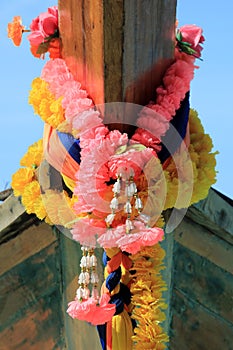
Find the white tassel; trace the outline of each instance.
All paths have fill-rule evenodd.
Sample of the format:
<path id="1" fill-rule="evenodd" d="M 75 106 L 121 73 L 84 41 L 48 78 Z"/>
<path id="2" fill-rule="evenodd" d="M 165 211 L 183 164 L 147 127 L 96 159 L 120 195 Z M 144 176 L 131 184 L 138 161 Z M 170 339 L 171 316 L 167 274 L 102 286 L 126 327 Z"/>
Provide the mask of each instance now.
<path id="1" fill-rule="evenodd" d="M 94 286 L 92 290 L 92 297 L 97 300 L 99 299 L 99 294 L 98 289 Z"/>
<path id="2" fill-rule="evenodd" d="M 111 225 L 114 220 L 115 216 L 115 215 L 116 214 L 112 213 L 110 214 L 105 218 L 105 222 L 109 225 Z"/>
<path id="3" fill-rule="evenodd" d="M 113 211 L 114 210 L 118 209 L 118 205 L 119 205 L 117 197 L 115 197 L 111 200 L 110 207 Z"/>
<path id="4" fill-rule="evenodd" d="M 141 200 L 138 196 L 135 200 L 135 208 L 139 211 L 141 211 L 143 209 L 143 205 Z"/>
<path id="5" fill-rule="evenodd" d="M 80 284 L 84 284 L 88 285 L 90 281 L 90 276 L 88 272 L 81 272 L 78 279 L 78 283 Z"/>
<path id="6" fill-rule="evenodd" d="M 132 229 L 133 231 L 134 227 L 132 221 L 130 219 L 126 219 L 126 223 L 125 221 L 126 227 L 126 232 L 129 233 Z"/>
<path id="7" fill-rule="evenodd" d="M 94 284 L 98 283 L 99 281 L 99 277 L 97 273 L 93 271 L 91 274 L 91 283 Z"/>
<path id="8" fill-rule="evenodd" d="M 130 214 L 132 213 L 132 207 L 130 202 L 128 201 L 127 201 L 124 207 L 124 209 L 125 213 Z"/>
<path id="9" fill-rule="evenodd" d="M 81 287 L 81 286 L 77 289 L 76 293 L 76 297 L 78 300 L 87 299 L 89 298 L 90 294 L 90 292 L 88 288 L 86 287 Z"/>
<path id="10" fill-rule="evenodd" d="M 94 254 L 90 256 L 90 266 L 92 267 L 96 267 L 97 265 L 97 259 L 95 255 Z"/>
<path id="11" fill-rule="evenodd" d="M 121 190 L 121 183 L 119 177 L 115 183 L 114 183 L 112 191 L 116 194 L 120 194 Z"/>

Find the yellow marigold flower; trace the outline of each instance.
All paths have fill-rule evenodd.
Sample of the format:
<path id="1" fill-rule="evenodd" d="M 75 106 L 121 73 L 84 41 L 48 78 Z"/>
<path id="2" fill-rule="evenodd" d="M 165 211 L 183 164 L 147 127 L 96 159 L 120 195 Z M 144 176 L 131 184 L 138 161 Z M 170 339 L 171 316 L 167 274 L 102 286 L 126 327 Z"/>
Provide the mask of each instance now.
<path id="1" fill-rule="evenodd" d="M 32 88 L 29 93 L 28 102 L 31 106 L 32 104 L 35 114 L 41 115 L 40 114 L 40 106 L 41 102 L 46 96 L 51 95 L 51 94 L 48 89 L 48 85 L 45 81 L 40 78 L 35 78 L 32 82 L 31 86 Z"/>
<path id="2" fill-rule="evenodd" d="M 48 122 L 53 128 L 57 128 L 59 125 L 65 121 L 64 110 L 61 103 L 62 101 L 62 97 L 60 97 L 60 98 L 54 101 L 50 104 L 50 108 L 51 114 L 49 118 L 48 117 Z"/>
<path id="3" fill-rule="evenodd" d="M 36 209 L 36 202 L 41 193 L 40 188 L 38 181 L 34 180 L 33 181 L 26 185 L 22 196 L 22 204 L 23 204 L 25 208 L 27 213 L 32 214 L 30 213 L 35 213 Z"/>
<path id="4" fill-rule="evenodd" d="M 21 16 L 14 16 L 12 22 L 8 23 L 7 31 L 8 33 L 8 38 L 12 39 L 13 42 L 15 46 L 20 46 L 22 39 L 22 35 L 25 30 L 25 28 L 22 24 L 22 20 Z"/>
<path id="5" fill-rule="evenodd" d="M 14 193 L 15 196 L 19 196 L 22 195 L 25 189 L 25 186 L 31 182 L 34 176 L 34 172 L 32 169 L 28 168 L 19 168 L 16 173 L 15 172 L 12 176 L 12 180 L 11 185 L 13 189 Z"/>
<path id="6" fill-rule="evenodd" d="M 46 208 L 44 206 L 41 195 L 36 198 L 38 199 L 35 199 L 34 206 L 34 212 L 37 217 L 41 220 L 43 220 L 46 216 L 47 215 Z"/>
<path id="7" fill-rule="evenodd" d="M 42 160 L 43 152 L 43 140 L 41 139 L 29 147 L 27 152 L 20 161 L 20 165 L 23 166 L 35 169 L 39 166 Z"/>
<path id="8" fill-rule="evenodd" d="M 40 78 L 35 78 L 32 83 L 32 88 L 29 94 L 29 100 L 28 98 L 29 103 L 34 107 L 34 112 L 40 116 L 43 121 L 49 124 L 54 128 L 58 128 L 61 124 L 66 129 L 69 127 L 65 124 L 63 124 L 65 121 L 64 110 L 62 106 L 62 97 L 55 99 L 55 97 L 49 90 L 47 82 Z"/>

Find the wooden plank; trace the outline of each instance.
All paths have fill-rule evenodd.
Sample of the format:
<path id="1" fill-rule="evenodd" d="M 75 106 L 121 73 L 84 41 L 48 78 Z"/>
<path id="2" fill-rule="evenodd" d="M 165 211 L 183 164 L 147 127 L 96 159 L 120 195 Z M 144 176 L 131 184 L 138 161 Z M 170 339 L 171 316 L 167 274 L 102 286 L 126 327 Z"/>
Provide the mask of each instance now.
<path id="1" fill-rule="evenodd" d="M 20 216 L 25 212 L 25 208 L 24 207 L 21 203 L 19 197 L 14 197 L 16 196 L 12 195 L 5 200 L 3 204 L 0 205 L 0 234 L 6 228 L 10 225 Z"/>
<path id="2" fill-rule="evenodd" d="M 60 288 L 58 282 L 60 281 L 60 277 L 56 259 L 56 253 L 58 246 L 57 242 L 54 242 L 53 244 L 14 267 L 10 270 L 0 277 L 1 313 L 1 328 L 9 327 L 27 311 L 30 307 L 33 304 L 42 298 Z M 13 256 L 13 251 L 11 253 Z"/>
<path id="3" fill-rule="evenodd" d="M 232 350 L 233 329 L 232 325 L 217 315 L 211 312 L 206 308 L 191 299 L 186 297 L 179 291 L 175 290 L 173 296 L 173 308 L 172 331 L 169 350 L 220 350 Z"/>
<path id="4" fill-rule="evenodd" d="M 7 350 L 44 349 L 48 350 L 57 349 L 64 349 L 64 340 L 62 335 L 63 325 L 62 313 L 61 280 L 61 276 L 58 252 L 58 246 L 57 242 L 53 242 L 50 246 L 42 250 L 16 266 L 0 277 L 0 300 L 1 314 L 0 337 L 0 346 L 1 350 Z"/>
<path id="5" fill-rule="evenodd" d="M 100 104 L 104 102 L 104 88 L 103 81 L 104 72 L 103 49 L 103 7 L 102 0 L 88 1 L 90 0 L 58 0 L 59 12 L 59 28 L 63 46 L 63 56 L 70 70 L 77 80 L 81 82 L 83 88 L 86 88 L 96 104 Z"/>
<path id="6" fill-rule="evenodd" d="M 224 200 L 217 192 L 212 189 L 211 188 L 207 197 L 207 198 L 190 207 L 187 213 L 187 217 L 198 223 L 230 243 L 233 244 L 233 207 L 229 200 Z"/>
<path id="7" fill-rule="evenodd" d="M 70 301 L 74 300 L 77 287 L 78 287 L 78 275 L 80 271 L 79 263 L 80 265 L 81 252 L 80 245 L 76 242 L 65 235 L 60 233 L 60 249 L 62 269 L 63 293 L 63 301 L 64 323 L 65 330 L 64 331 L 67 347 L 69 349 L 90 349 L 101 350 L 100 341 L 97 332 L 96 328 L 83 321 L 73 320 L 66 312 L 68 305 Z M 98 272 L 99 276 L 103 276 L 103 271 L 101 261 L 102 249 L 96 249 L 98 256 Z"/>
<path id="8" fill-rule="evenodd" d="M 24 349 L 37 350 L 41 349 L 52 350 L 57 349 L 64 350 L 64 343 L 61 337 L 58 321 L 58 316 L 60 304 L 58 295 L 55 293 L 49 297 L 55 301 L 52 306 L 54 310 L 48 309 L 48 304 L 49 300 L 44 301 L 42 300 L 32 306 L 30 311 L 29 311 L 12 326 L 2 331 L 0 335 L 0 349 L 3 350 L 26 350 Z"/>
<path id="9" fill-rule="evenodd" d="M 232 245 L 216 236 L 201 225 L 185 217 L 182 222 L 174 231 L 174 237 L 177 242 L 189 249 L 206 258 L 213 263 L 229 273 L 233 274 Z"/>
<path id="10" fill-rule="evenodd" d="M 233 297 L 232 299 L 233 291 L 233 276 L 229 273 L 219 268 L 208 260 L 184 247 L 177 243 L 175 243 L 174 256 L 174 272 L 173 276 L 175 289 L 181 291 L 181 292 L 205 307 L 212 312 L 229 322 L 233 324 Z M 232 249 L 232 255 L 233 253 L 233 247 Z"/>
<path id="11" fill-rule="evenodd" d="M 38 226 L 34 225 L 30 227 L 22 233 L 13 239 L 5 243 L 0 245 L 0 255 L 1 259 L 0 268 L 0 275 L 11 269 L 18 264 L 19 264 L 33 255 L 39 252 L 44 248 L 48 246 L 58 239 L 55 234 L 52 230 L 51 226 L 47 225 L 47 224 L 43 222 Z"/>

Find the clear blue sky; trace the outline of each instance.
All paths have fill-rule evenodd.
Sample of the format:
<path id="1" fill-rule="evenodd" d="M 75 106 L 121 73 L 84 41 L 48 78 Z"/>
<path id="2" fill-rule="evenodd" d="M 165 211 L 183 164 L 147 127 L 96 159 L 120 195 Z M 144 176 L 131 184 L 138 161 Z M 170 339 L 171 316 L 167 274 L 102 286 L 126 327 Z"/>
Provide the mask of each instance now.
<path id="1" fill-rule="evenodd" d="M 228 0 L 217 1 L 205 0 L 177 0 L 177 18 L 180 26 L 187 24 L 195 24 L 202 27 L 206 39 L 203 52 L 203 62 L 198 61 L 200 69 L 196 70 L 195 77 L 191 84 L 191 107 L 197 110 L 201 119 L 206 132 L 211 135 L 214 145 L 214 150 L 221 152 L 217 157 L 217 182 L 213 187 L 229 197 L 233 198 L 232 178 L 231 169 L 232 171 L 231 159 L 233 123 L 232 100 L 233 60 L 232 38 L 233 30 L 232 23 L 233 3 Z M 0 145 L 1 149 L 0 156 L 0 191 L 9 186 L 11 181 L 11 175 L 18 169 L 20 160 L 30 145 L 43 136 L 43 123 L 38 116 L 34 115 L 32 108 L 28 103 L 28 95 L 32 80 L 40 74 L 45 61 L 34 58 L 30 53 L 28 40 L 24 34 L 22 45 L 17 49 L 7 37 L 7 24 L 16 15 L 20 15 L 23 19 L 23 24 L 29 26 L 32 19 L 49 7 L 58 4 L 56 2 L 41 0 L 12 0 L 1 2 L 0 23 L 0 38 L 1 44 L 0 48 L 1 60 L 0 72 L 1 78 L 1 130 Z"/>

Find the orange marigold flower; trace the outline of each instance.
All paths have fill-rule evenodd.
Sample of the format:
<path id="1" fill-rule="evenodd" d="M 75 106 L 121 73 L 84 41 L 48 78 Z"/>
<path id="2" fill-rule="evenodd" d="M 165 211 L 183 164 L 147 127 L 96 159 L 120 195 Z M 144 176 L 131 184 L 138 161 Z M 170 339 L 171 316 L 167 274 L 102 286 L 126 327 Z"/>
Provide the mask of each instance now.
<path id="1" fill-rule="evenodd" d="M 13 42 L 15 46 L 20 46 L 22 39 L 22 34 L 25 30 L 25 28 L 22 24 L 22 20 L 21 16 L 15 16 L 14 18 L 13 16 L 13 21 L 9 23 L 8 24 L 8 38 L 12 39 Z"/>

